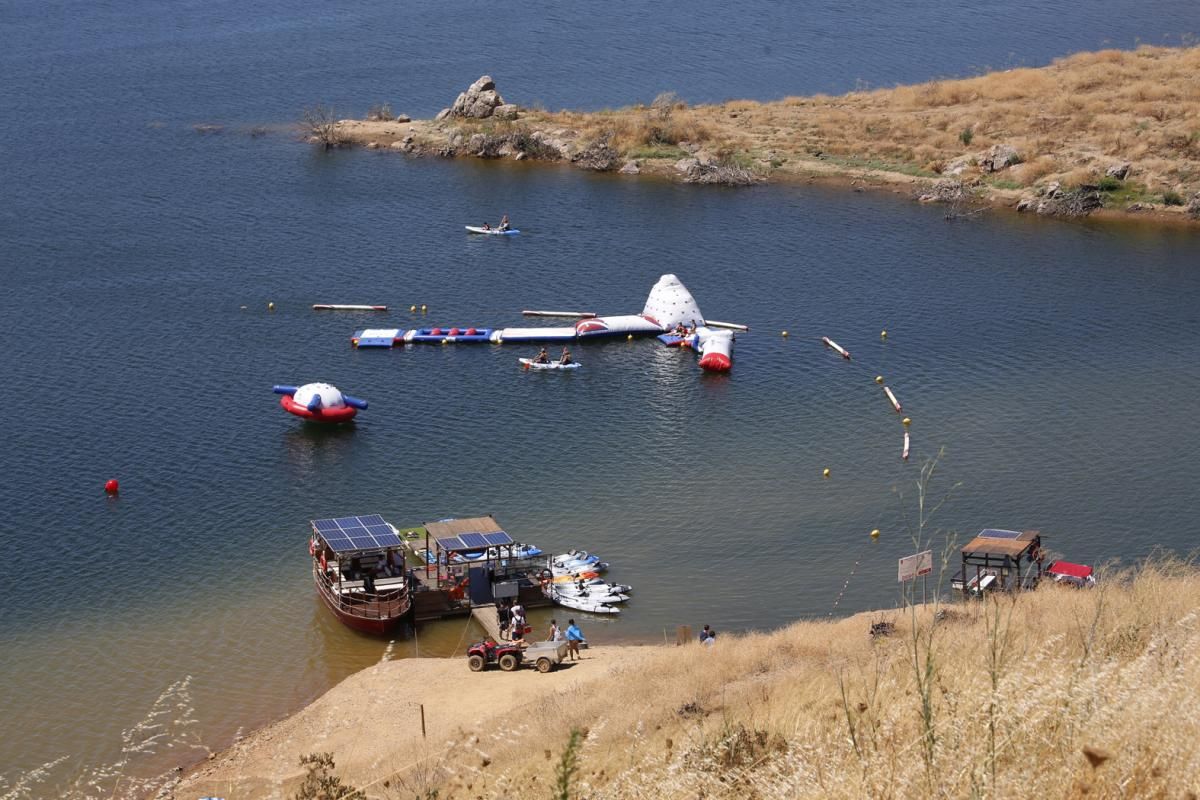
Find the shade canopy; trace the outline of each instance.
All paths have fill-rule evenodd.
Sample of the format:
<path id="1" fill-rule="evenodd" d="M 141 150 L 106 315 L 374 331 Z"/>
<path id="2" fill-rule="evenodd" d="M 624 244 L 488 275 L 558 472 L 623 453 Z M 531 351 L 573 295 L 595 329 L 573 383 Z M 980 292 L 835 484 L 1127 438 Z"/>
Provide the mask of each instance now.
<path id="1" fill-rule="evenodd" d="M 425 528 L 441 550 L 447 552 L 471 552 L 485 550 L 490 547 L 513 545 L 514 541 L 498 524 L 492 516 L 464 519 L 449 519 L 426 523 Z"/>

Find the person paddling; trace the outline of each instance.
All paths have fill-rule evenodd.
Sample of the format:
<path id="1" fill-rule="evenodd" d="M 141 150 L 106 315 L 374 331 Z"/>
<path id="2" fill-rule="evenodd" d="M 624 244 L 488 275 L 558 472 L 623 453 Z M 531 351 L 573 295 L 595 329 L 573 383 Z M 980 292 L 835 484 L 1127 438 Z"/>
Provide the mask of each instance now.
<path id="1" fill-rule="evenodd" d="M 549 359 L 548 352 L 544 346 L 534 358 L 533 363 L 543 364 L 545 363 L 549 363 Z"/>
<path id="2" fill-rule="evenodd" d="M 510 227 L 508 215 L 504 214 L 498 228 L 501 232 L 508 231 Z"/>
<path id="3" fill-rule="evenodd" d="M 559 362 L 560 366 L 564 366 L 572 363 L 572 357 L 570 352 L 567 347 L 563 347 Z"/>

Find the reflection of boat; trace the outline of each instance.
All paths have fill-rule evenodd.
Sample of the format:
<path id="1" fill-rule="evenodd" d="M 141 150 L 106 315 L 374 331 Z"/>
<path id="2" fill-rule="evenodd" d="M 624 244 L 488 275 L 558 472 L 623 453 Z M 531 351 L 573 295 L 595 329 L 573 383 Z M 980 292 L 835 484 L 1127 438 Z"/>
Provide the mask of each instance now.
<path id="1" fill-rule="evenodd" d="M 550 586 L 543 590 L 546 597 L 559 605 L 576 610 L 601 614 L 620 614 L 619 608 L 606 602 L 572 596 L 559 591 L 557 587 Z"/>
<path id="2" fill-rule="evenodd" d="M 395 529 L 378 515 L 316 520 L 312 522 L 313 532 L 309 544 L 313 576 L 317 591 L 328 608 L 347 626 L 366 633 L 384 635 L 393 633 L 408 614 L 411 604 L 403 552 L 403 543 Z"/>

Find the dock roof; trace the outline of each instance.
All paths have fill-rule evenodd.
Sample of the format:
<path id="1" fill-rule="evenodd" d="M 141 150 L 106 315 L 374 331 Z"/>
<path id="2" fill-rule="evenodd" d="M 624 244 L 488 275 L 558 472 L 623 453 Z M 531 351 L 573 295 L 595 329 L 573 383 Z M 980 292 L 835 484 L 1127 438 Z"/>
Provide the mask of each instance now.
<path id="1" fill-rule="evenodd" d="M 977 554 L 981 555 L 1016 556 L 1020 555 L 1036 543 L 1040 535 L 1039 531 L 1033 530 L 1020 532 L 996 529 L 985 529 L 963 547 L 961 552 L 965 556 Z"/>
<path id="2" fill-rule="evenodd" d="M 495 546 L 511 545 L 515 542 L 499 525 L 492 516 L 473 518 L 449 519 L 426 523 L 425 528 L 441 550 L 448 552 L 458 552 L 482 550 Z"/>

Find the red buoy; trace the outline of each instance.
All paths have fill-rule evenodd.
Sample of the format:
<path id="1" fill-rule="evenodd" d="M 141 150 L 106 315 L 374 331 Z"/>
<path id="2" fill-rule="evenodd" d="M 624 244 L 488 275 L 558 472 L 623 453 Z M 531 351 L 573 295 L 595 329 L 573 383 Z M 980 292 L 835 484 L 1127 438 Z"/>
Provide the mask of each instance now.
<path id="1" fill-rule="evenodd" d="M 115 479 L 110 479 L 106 481 L 104 488 L 106 493 L 111 495 L 119 493 L 119 482 Z"/>

